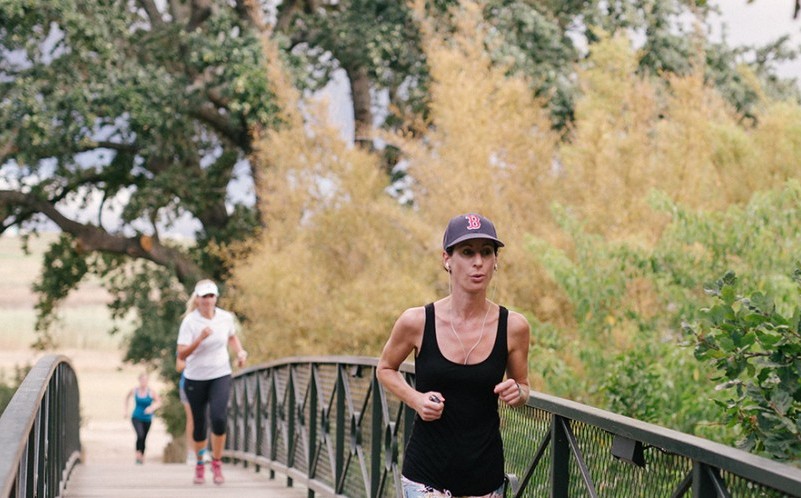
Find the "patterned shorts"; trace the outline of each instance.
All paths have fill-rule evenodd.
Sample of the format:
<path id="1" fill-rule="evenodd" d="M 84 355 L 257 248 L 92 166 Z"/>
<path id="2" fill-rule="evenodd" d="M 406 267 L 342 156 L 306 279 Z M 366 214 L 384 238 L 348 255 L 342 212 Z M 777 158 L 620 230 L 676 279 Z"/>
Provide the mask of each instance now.
<path id="1" fill-rule="evenodd" d="M 430 486 L 412 481 L 405 477 L 401 476 L 404 498 L 450 498 L 454 496 L 447 490 L 436 490 Z M 466 496 L 457 498 L 503 498 L 504 494 L 504 485 L 502 484 L 499 488 L 485 495 L 470 497 Z"/>

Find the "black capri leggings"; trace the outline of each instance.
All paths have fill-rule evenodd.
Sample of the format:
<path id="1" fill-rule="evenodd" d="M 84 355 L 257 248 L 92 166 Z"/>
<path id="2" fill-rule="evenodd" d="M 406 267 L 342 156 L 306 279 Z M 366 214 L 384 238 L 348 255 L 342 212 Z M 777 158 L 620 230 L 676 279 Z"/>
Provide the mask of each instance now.
<path id="1" fill-rule="evenodd" d="M 194 423 L 193 440 L 197 442 L 204 441 L 207 436 L 207 411 L 213 435 L 222 435 L 226 434 L 227 414 L 227 408 L 229 399 L 231 383 L 231 374 L 211 380 L 197 380 L 185 379 L 185 392 L 191 408 Z"/>
<path id="2" fill-rule="evenodd" d="M 151 425 L 151 421 L 145 421 L 134 418 L 132 418 L 132 424 L 136 433 L 136 450 L 143 454 L 145 450 L 145 442 Z"/>

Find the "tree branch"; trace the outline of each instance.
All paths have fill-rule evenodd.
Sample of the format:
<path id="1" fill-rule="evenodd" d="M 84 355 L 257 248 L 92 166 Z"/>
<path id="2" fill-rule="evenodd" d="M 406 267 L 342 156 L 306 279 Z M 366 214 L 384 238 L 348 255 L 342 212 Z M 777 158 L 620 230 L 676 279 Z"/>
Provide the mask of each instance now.
<path id="1" fill-rule="evenodd" d="M 222 92 L 218 89 L 214 88 L 208 88 L 206 91 L 206 95 L 211 102 L 216 106 L 222 108 L 228 109 L 231 100 L 222 96 Z"/>
<path id="2" fill-rule="evenodd" d="M 260 33 L 264 33 L 268 31 L 268 27 L 264 21 L 261 9 L 260 4 L 257 0 L 237 0 L 235 8 L 240 18 L 245 20 L 255 29 Z M 282 3 L 286 4 L 288 2 L 285 1 Z M 290 2 L 294 4 L 294 0 Z"/>
<path id="3" fill-rule="evenodd" d="M 189 111 L 190 115 L 206 123 L 240 147 L 247 153 L 252 152 L 252 144 L 246 129 L 236 125 L 228 118 L 218 113 L 216 109 L 210 104 L 206 104 Z"/>
<path id="4" fill-rule="evenodd" d="M 300 10 L 298 3 L 298 0 L 288 0 L 283 2 L 279 5 L 275 30 L 279 32 L 287 32 L 291 22 L 296 12 Z"/>
<path id="5" fill-rule="evenodd" d="M 143 235 L 132 237 L 114 235 L 94 225 L 80 223 L 65 216 L 51 203 L 33 195 L 9 190 L 0 190 L 0 207 L 14 207 L 26 209 L 43 214 L 52 221 L 63 231 L 73 236 L 82 252 L 101 252 L 124 255 L 134 258 L 146 259 L 164 267 L 174 268 L 177 278 L 184 283 L 192 283 L 204 274 L 201 269 L 183 253 L 173 248 L 161 244 L 158 238 Z"/>
<path id="6" fill-rule="evenodd" d="M 138 0 L 138 2 L 145 11 L 150 21 L 152 27 L 161 27 L 164 25 L 164 21 L 158 9 L 153 0 Z"/>
<path id="7" fill-rule="evenodd" d="M 186 32 L 191 32 L 198 28 L 211 14 L 211 4 L 210 0 L 191 0 L 191 13 L 189 21 L 186 28 Z"/>
<path id="8" fill-rule="evenodd" d="M 139 149 L 135 144 L 106 141 L 82 141 L 76 149 L 76 152 L 85 152 L 103 148 L 121 152 L 136 153 Z"/>

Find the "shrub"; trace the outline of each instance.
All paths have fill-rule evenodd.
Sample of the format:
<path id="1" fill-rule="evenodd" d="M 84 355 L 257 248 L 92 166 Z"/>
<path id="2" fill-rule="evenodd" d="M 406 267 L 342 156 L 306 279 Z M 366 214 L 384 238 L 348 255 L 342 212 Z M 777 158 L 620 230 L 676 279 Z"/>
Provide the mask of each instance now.
<path id="1" fill-rule="evenodd" d="M 778 460 L 801 460 L 801 307 L 796 306 L 788 316 L 780 313 L 772 298 L 758 291 L 748 296 L 737 295 L 737 280 L 734 272 L 727 272 L 722 278 L 707 286 L 707 293 L 717 298 L 717 303 L 704 310 L 697 325 L 688 327 L 696 339 L 695 354 L 700 361 L 712 363 L 719 374 L 717 389 L 726 393 L 726 399 L 722 403 L 729 417 L 729 424 L 737 429 L 741 435 L 738 445 L 747 450 L 761 453 Z M 793 276 L 796 283 L 801 283 L 801 266 L 796 265 Z"/>

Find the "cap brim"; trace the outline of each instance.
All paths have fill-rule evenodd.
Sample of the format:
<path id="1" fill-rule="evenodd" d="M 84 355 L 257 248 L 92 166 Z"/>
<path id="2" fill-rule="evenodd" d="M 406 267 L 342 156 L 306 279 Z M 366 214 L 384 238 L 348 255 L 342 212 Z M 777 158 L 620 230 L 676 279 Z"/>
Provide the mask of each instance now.
<path id="1" fill-rule="evenodd" d="M 216 296 L 218 295 L 218 289 L 213 285 L 206 284 L 196 287 L 195 294 L 199 296 L 203 296 L 208 294 L 212 294 Z"/>
<path id="2" fill-rule="evenodd" d="M 462 236 L 453 241 L 450 245 L 445 248 L 447 250 L 452 248 L 456 245 L 467 240 L 476 239 L 484 239 L 492 241 L 496 244 L 497 247 L 505 247 L 504 243 L 498 239 L 487 235 L 482 233 L 470 233 Z"/>

